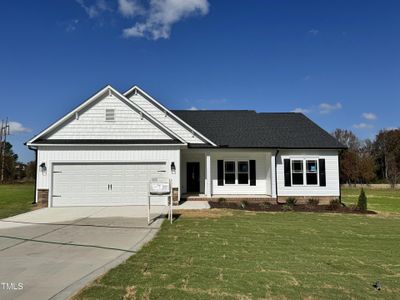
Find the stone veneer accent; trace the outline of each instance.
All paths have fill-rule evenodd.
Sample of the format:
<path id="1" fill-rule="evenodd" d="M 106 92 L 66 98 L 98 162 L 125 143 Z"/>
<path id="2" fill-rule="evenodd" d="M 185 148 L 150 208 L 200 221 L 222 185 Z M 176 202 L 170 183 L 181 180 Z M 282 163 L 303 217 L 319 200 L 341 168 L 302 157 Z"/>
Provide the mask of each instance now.
<path id="1" fill-rule="evenodd" d="M 48 200 L 49 190 L 47 189 L 38 189 L 38 194 L 37 205 L 41 207 L 47 207 L 48 205 Z"/>
<path id="2" fill-rule="evenodd" d="M 335 199 L 339 199 L 339 197 L 331 196 L 294 196 L 291 198 L 296 198 L 298 204 L 307 204 L 309 199 L 317 199 L 319 200 L 319 204 L 329 204 L 331 200 Z M 278 203 L 286 203 L 286 200 L 292 197 L 286 196 L 279 196 L 278 199 Z"/>
<path id="3" fill-rule="evenodd" d="M 220 196 L 222 197 L 215 196 L 211 197 L 201 196 L 185 196 L 180 198 L 182 200 L 199 201 L 213 201 L 217 202 L 219 198 L 225 198 L 226 202 L 238 202 L 242 201 L 255 202 L 268 202 L 273 204 L 278 202 L 278 203 L 282 204 L 286 203 L 287 198 L 291 198 L 286 196 L 279 196 L 278 199 L 276 198 L 256 197 L 258 196 L 251 197 L 247 196 L 243 197 L 239 196 L 231 197 L 226 197 Z M 329 204 L 330 200 L 334 199 L 338 199 L 340 197 L 328 196 L 297 196 L 296 198 L 298 204 L 307 204 L 310 198 L 317 199 L 320 201 L 319 204 Z"/>
<path id="4" fill-rule="evenodd" d="M 219 198 L 223 198 L 228 202 L 239 202 L 245 200 L 249 202 L 265 202 L 276 203 L 276 198 L 260 197 L 255 196 L 253 197 L 246 196 L 244 197 L 238 196 L 232 197 L 228 197 L 220 196 L 222 197 L 216 196 L 211 197 L 203 196 L 185 196 L 180 198 L 182 199 L 180 200 L 193 201 L 213 201 L 217 202 Z"/>

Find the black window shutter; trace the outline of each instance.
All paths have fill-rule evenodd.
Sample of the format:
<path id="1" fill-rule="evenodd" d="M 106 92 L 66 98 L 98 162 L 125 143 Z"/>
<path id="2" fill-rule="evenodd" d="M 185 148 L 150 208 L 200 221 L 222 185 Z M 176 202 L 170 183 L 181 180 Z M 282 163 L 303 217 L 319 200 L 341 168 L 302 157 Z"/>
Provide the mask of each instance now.
<path id="1" fill-rule="evenodd" d="M 217 163 L 217 170 L 218 182 L 218 186 L 223 186 L 224 184 L 224 167 L 223 160 L 218 160 Z"/>
<path id="2" fill-rule="evenodd" d="M 326 186 L 326 178 L 325 163 L 325 159 L 319 159 L 319 180 L 320 186 Z"/>
<path id="3" fill-rule="evenodd" d="M 291 186 L 291 181 L 290 164 L 290 159 L 284 159 L 284 185 L 287 186 Z"/>
<path id="4" fill-rule="evenodd" d="M 253 160 L 248 161 L 250 162 L 250 170 L 249 168 L 250 174 L 250 184 L 251 186 L 255 186 L 256 184 L 256 162 L 257 161 Z"/>

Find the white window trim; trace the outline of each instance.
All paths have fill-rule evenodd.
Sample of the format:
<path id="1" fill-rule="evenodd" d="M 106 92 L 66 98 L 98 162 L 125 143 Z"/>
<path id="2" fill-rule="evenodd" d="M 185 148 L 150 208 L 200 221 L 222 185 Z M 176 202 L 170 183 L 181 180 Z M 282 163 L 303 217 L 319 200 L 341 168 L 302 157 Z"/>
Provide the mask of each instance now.
<path id="1" fill-rule="evenodd" d="M 237 166 L 236 171 L 237 169 L 237 185 L 242 186 L 250 185 L 250 164 L 249 160 L 237 160 L 236 162 Z M 245 174 L 245 172 L 239 172 L 239 163 L 242 162 L 246 162 L 247 164 L 247 183 L 239 183 L 239 173 L 241 174 Z"/>
<path id="2" fill-rule="evenodd" d="M 291 186 L 298 187 L 304 186 L 305 187 L 315 187 L 320 185 L 319 178 L 319 158 L 313 157 L 290 157 L 290 170 L 291 182 Z M 293 178 L 292 161 L 297 161 L 299 160 L 303 162 L 303 184 L 294 184 L 293 182 Z M 309 161 L 316 161 L 317 165 L 317 184 L 307 184 L 307 180 L 306 176 L 307 172 L 306 166 L 307 168 L 306 162 Z"/>
<path id="3" fill-rule="evenodd" d="M 291 181 L 293 186 L 304 186 L 305 184 L 304 165 L 304 159 L 302 158 L 292 158 L 294 159 L 290 159 L 290 171 Z M 293 162 L 296 161 L 301 161 L 303 164 L 302 172 L 301 172 L 303 176 L 303 183 L 301 184 L 295 184 L 293 178 L 293 174 L 300 174 L 300 172 L 293 172 Z"/>
<path id="4" fill-rule="evenodd" d="M 310 186 L 319 186 L 319 161 L 318 159 L 314 159 L 306 158 L 304 161 L 305 167 L 306 167 L 304 171 L 305 177 L 305 185 Z M 316 163 L 316 169 L 317 169 L 315 173 L 317 176 L 317 183 L 315 184 L 308 184 L 307 181 L 307 173 L 315 174 L 313 173 L 315 172 L 307 172 L 307 161 L 315 161 Z"/>
<path id="5" fill-rule="evenodd" d="M 224 174 L 224 178 L 223 178 L 225 186 L 226 185 L 236 185 L 237 176 L 236 175 L 237 174 L 236 161 L 234 160 L 227 160 L 225 161 L 224 159 L 224 166 L 223 164 Z M 233 162 L 235 167 L 235 171 L 233 172 L 226 172 L 226 168 L 225 166 L 227 162 Z M 227 174 L 235 174 L 235 179 L 235 183 L 228 183 L 227 184 L 225 175 Z"/>
<path id="6" fill-rule="evenodd" d="M 224 185 L 233 186 L 249 186 L 250 184 L 250 160 L 242 159 L 230 159 L 228 160 L 224 160 L 224 178 L 223 176 L 224 181 Z M 226 183 L 225 178 L 226 171 L 225 168 L 225 163 L 228 162 L 234 162 L 235 164 L 235 183 Z M 238 165 L 239 162 L 247 162 L 248 166 L 248 170 L 247 175 L 248 173 L 248 179 L 247 183 L 248 184 L 244 183 L 239 184 L 238 174 L 240 173 L 244 174 L 244 172 L 239 172 Z M 233 172 L 228 172 L 228 174 L 233 174 Z"/>

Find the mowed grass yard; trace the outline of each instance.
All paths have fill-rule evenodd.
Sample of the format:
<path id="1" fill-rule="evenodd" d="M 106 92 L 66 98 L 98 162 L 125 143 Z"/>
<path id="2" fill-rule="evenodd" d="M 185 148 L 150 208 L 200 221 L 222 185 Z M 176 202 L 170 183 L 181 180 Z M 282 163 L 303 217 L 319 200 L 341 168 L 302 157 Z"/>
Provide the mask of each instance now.
<path id="1" fill-rule="evenodd" d="M 35 207 L 32 204 L 34 197 L 34 184 L 30 183 L 25 184 L 8 184 L 0 185 L 0 219 L 23 213 L 29 211 Z"/>
<path id="2" fill-rule="evenodd" d="M 275 213 L 260 213 L 224 210 L 186 211 L 172 225 L 165 222 L 156 238 L 125 262 L 91 284 L 77 295 L 76 299 L 139 299 L 309 299 L 398 299 L 400 294 L 400 214 L 396 213 L 400 208 L 399 191 L 368 191 L 370 208 L 385 211 L 376 215 L 363 215 L 283 212 Z M 344 192 L 344 200 L 355 203 L 359 191 L 347 188 Z M 382 291 L 375 290 L 372 285 L 377 280 L 381 281 Z"/>
<path id="3" fill-rule="evenodd" d="M 368 209 L 369 209 L 381 212 L 395 212 L 400 213 L 400 189 L 383 189 L 375 188 L 371 189 L 367 187 L 363 189 L 365 190 L 368 198 Z M 360 187 L 355 188 L 343 187 L 342 190 L 342 201 L 347 204 L 356 204 L 357 202 L 360 191 Z"/>

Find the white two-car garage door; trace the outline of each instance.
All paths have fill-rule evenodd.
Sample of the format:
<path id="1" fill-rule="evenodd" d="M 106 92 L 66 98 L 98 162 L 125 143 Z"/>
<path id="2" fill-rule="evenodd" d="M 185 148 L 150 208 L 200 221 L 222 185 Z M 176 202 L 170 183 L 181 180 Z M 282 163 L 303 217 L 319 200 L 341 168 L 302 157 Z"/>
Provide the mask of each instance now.
<path id="1" fill-rule="evenodd" d="M 150 177 L 159 176 L 165 174 L 165 163 L 114 163 L 110 164 L 102 163 L 72 164 L 53 164 L 52 199 L 52 206 L 98 206 L 121 205 L 146 205 L 148 200 L 148 185 Z M 151 205 L 165 205 L 167 201 L 167 197 L 156 197 L 151 200 Z"/>

